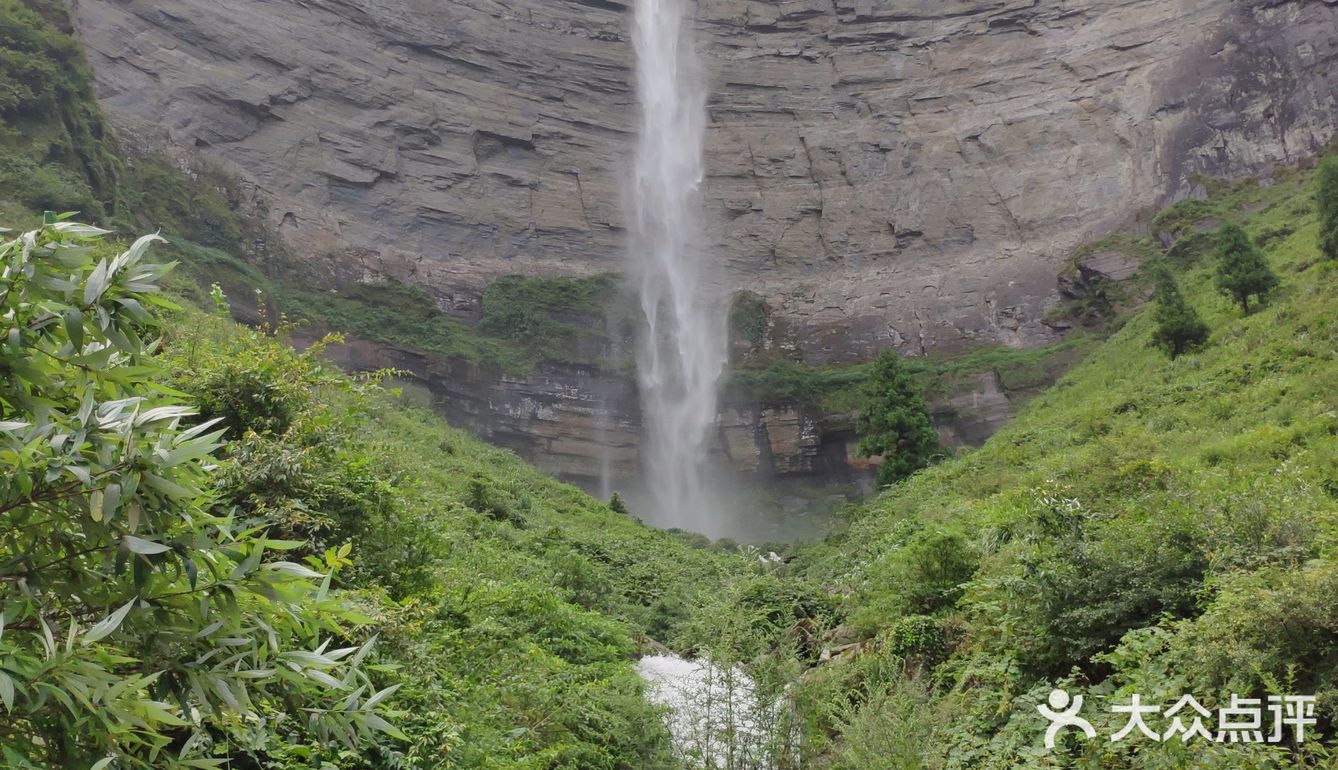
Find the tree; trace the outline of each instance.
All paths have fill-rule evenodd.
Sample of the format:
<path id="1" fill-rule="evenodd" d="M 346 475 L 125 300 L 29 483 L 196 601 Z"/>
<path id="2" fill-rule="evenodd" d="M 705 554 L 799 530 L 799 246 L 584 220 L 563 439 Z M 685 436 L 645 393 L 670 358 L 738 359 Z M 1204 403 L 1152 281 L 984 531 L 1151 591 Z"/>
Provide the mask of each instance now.
<path id="1" fill-rule="evenodd" d="M 194 411 L 165 380 L 156 356 L 158 324 L 152 312 L 172 307 L 159 293 L 159 281 L 171 266 L 148 264 L 142 257 L 158 236 L 144 236 L 120 254 L 99 242 L 104 230 L 49 217 L 45 226 L 0 246 L 0 497 L 0 765 L 13 768 L 172 768 L 220 766 L 235 757 L 282 748 L 286 734 L 351 744 L 375 730 L 397 733 L 379 714 L 387 690 L 375 692 L 360 665 L 372 642 L 348 643 L 360 616 L 329 587 L 333 574 L 348 563 L 346 547 L 298 563 L 268 557 L 305 544 L 268 538 L 265 519 L 247 518 L 212 495 L 214 453 L 223 444 L 216 420 L 192 425 Z"/>
<path id="2" fill-rule="evenodd" d="M 1250 312 L 1250 298 L 1256 295 L 1261 303 L 1268 292 L 1278 284 L 1279 280 L 1243 229 L 1236 225 L 1228 223 L 1222 226 L 1217 235 L 1217 250 L 1218 264 L 1217 281 L 1220 288 L 1240 304 L 1245 315 Z"/>
<path id="3" fill-rule="evenodd" d="M 932 426 L 928 407 L 920 390 L 904 366 L 900 356 L 893 350 L 886 350 L 875 361 L 864 391 L 865 406 L 858 416 L 857 431 L 861 437 L 859 452 L 865 456 L 880 455 L 885 459 L 878 471 L 879 485 L 892 484 L 927 466 L 940 448 L 937 434 Z"/>
<path id="4" fill-rule="evenodd" d="M 1327 259 L 1338 259 L 1338 156 L 1332 156 L 1325 159 L 1320 165 L 1318 175 L 1318 187 L 1316 195 L 1321 224 L 1319 240 L 1320 250 Z"/>
<path id="5" fill-rule="evenodd" d="M 1196 312 L 1185 300 L 1169 270 L 1162 266 L 1154 274 L 1156 285 L 1154 297 L 1156 304 L 1154 319 L 1156 326 L 1152 336 L 1153 346 L 1164 351 L 1173 359 L 1202 345 L 1209 337 L 1209 329 Z"/>

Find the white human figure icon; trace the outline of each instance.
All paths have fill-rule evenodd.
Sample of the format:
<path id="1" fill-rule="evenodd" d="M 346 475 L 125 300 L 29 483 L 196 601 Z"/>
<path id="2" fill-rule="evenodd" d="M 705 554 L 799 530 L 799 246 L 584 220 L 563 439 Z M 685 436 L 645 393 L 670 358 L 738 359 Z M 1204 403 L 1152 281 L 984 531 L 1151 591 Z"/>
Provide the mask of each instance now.
<path id="1" fill-rule="evenodd" d="M 1055 689 L 1048 696 L 1049 709 L 1044 704 L 1036 707 L 1039 713 L 1052 722 L 1046 732 L 1045 739 L 1045 747 L 1052 750 L 1055 745 L 1055 738 L 1059 730 L 1065 727 L 1074 727 L 1082 730 L 1088 740 L 1096 736 L 1096 731 L 1089 722 L 1078 716 L 1083 702 L 1083 695 L 1070 696 L 1065 690 Z"/>

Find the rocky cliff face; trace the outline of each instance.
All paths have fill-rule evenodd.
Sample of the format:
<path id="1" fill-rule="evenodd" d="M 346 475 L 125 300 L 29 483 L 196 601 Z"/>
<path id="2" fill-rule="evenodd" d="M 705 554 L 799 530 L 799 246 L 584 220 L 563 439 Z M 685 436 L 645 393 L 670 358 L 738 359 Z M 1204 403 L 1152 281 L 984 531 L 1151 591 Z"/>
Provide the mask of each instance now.
<path id="1" fill-rule="evenodd" d="M 728 283 L 760 292 L 787 317 L 811 360 L 842 360 L 890 344 L 912 353 L 972 343 L 1033 344 L 1053 333 L 1039 321 L 1056 291 L 1055 275 L 1071 247 L 1191 188 L 1193 174 L 1238 174 L 1311 152 L 1331 139 L 1338 117 L 1338 8 L 1332 0 L 699 0 L 698 24 L 712 87 L 707 191 L 710 232 Z M 194 149 L 232 164 L 269 197 L 271 222 L 306 256 L 317 278 L 334 284 L 384 275 L 429 286 L 443 305 L 468 318 L 483 285 L 505 273 L 579 274 L 619 267 L 623 245 L 620 195 L 634 116 L 626 0 L 223 0 L 74 0 L 77 27 L 91 49 L 103 103 L 114 119 L 149 139 Z"/>
<path id="2" fill-rule="evenodd" d="M 630 380 L 586 365 L 549 362 L 526 375 L 512 375 L 386 343 L 350 338 L 345 343 L 329 345 L 325 356 L 332 362 L 350 371 L 397 369 L 406 380 L 424 389 L 430 401 L 454 425 L 471 430 L 491 443 L 510 449 L 545 472 L 596 493 L 609 488 L 628 490 L 640 476 L 639 439 L 642 425 L 637 388 Z M 833 413 L 785 399 L 758 400 L 745 393 L 725 393 L 707 449 L 717 467 L 729 469 L 740 482 L 772 482 L 780 478 L 871 486 L 874 467 L 858 454 L 852 413 Z M 1057 368 L 1034 381 L 1001 383 L 998 372 L 987 370 L 971 374 L 931 401 L 932 417 L 945 446 L 953 448 L 980 444 L 1014 417 L 1014 400 L 1032 395 L 1052 381 L 1065 363 L 1056 360 Z M 325 335 L 321 328 L 303 327 L 293 331 L 296 347 L 305 348 Z"/>
<path id="3" fill-rule="evenodd" d="M 982 344 L 1035 345 L 1056 335 L 1042 320 L 1062 288 L 1055 278 L 1074 247 L 1196 188 L 1195 174 L 1236 175 L 1309 154 L 1330 140 L 1338 123 L 1338 0 L 699 0 L 697 26 L 712 89 L 705 200 L 709 240 L 728 288 L 747 288 L 766 301 L 787 353 L 817 363 L 858 359 L 891 344 L 910 354 Z M 627 0 L 72 0 L 73 16 L 90 52 L 104 108 L 132 141 L 219 159 L 254 186 L 270 220 L 315 283 L 330 287 L 387 277 L 426 287 L 444 310 L 476 322 L 481 290 L 502 274 L 581 275 L 624 268 L 622 185 L 635 126 Z M 550 364 L 520 379 L 391 346 L 355 340 L 336 352 L 350 368 L 394 367 L 413 373 L 452 420 L 568 479 L 587 482 L 635 475 L 640 421 L 633 384 L 590 367 Z M 848 422 L 787 404 L 724 401 L 712 452 L 735 468 L 759 476 L 858 476 Z M 948 443 L 977 443 L 1011 417 L 1012 405 L 996 373 L 984 372 L 934 403 L 936 420 Z M 1071 281 L 1131 269 L 1119 253 L 1090 255 Z"/>
<path id="4" fill-rule="evenodd" d="M 619 489 L 640 476 L 638 447 L 642 419 L 635 383 L 581 364 L 545 363 L 526 376 L 512 376 L 386 344 L 353 339 L 327 348 L 328 359 L 349 370 L 396 369 L 428 392 L 432 402 L 453 424 L 471 430 L 492 443 L 512 449 L 541 470 L 594 491 L 611 483 Z M 819 415 L 789 401 L 764 404 L 728 398 L 722 403 L 708 452 L 747 479 L 759 480 L 787 476 L 853 480 L 868 475 L 868 464 L 852 456 L 854 439 L 850 421 L 842 416 Z M 956 439 L 958 413 L 949 409 L 938 412 L 946 437 Z M 303 348 L 320 338 L 321 330 L 298 329 L 294 343 Z"/>

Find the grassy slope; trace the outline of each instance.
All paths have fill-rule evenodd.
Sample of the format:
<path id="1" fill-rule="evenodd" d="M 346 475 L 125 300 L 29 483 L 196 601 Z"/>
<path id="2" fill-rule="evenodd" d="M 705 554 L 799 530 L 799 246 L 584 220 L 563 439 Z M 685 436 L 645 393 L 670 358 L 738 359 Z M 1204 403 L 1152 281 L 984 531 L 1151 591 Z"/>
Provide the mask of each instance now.
<path id="1" fill-rule="evenodd" d="M 1051 382 L 1077 358 L 1096 347 L 1101 340 L 1083 332 L 1075 332 L 1058 342 L 1041 348 L 1019 349 L 989 347 L 948 355 L 935 354 L 906 360 L 906 366 L 923 386 L 928 399 L 946 398 L 961 392 L 972 376 L 985 372 L 995 372 L 1004 390 L 1019 404 Z M 766 363 L 752 363 L 729 370 L 724 385 L 726 392 L 762 401 L 794 401 L 825 414 L 855 414 L 863 402 L 862 390 L 868 376 L 870 363 L 818 366 L 784 360 L 774 360 Z"/>
<path id="2" fill-rule="evenodd" d="M 1214 198 L 1192 216 L 1239 220 L 1260 241 L 1283 283 L 1265 308 L 1246 318 L 1213 287 L 1210 260 L 1182 254 L 1177 266 L 1186 295 L 1214 330 L 1206 350 L 1171 361 L 1150 347 L 1151 313 L 1141 311 L 1105 344 L 978 451 L 926 471 L 865 506 L 845 532 L 803 551 L 797 573 L 844 596 L 847 618 L 877 640 L 861 661 L 831 667 L 808 680 L 821 724 L 845 733 L 824 759 L 840 767 L 1210 766 L 1206 748 L 1187 753 L 1170 747 L 1137 754 L 1106 745 L 1050 754 L 1039 748 L 1044 725 L 1033 712 L 1054 681 L 1067 681 L 1102 706 L 1118 687 L 1139 689 L 1148 700 L 1192 691 L 1212 708 L 1230 691 L 1320 693 L 1323 727 L 1333 728 L 1338 664 L 1338 567 L 1333 550 L 1338 510 L 1338 298 L 1334 264 L 1320 262 L 1315 242 L 1318 228 L 1307 177 L 1285 172 L 1277 186 L 1214 186 Z M 1233 767 L 1272 766 L 1262 751 L 1225 752 Z M 870 693 L 865 706 L 835 707 L 860 691 Z M 945 587 L 936 597 L 916 589 L 937 581 Z M 895 658 L 892 675 L 870 661 Z M 928 626 L 905 617 L 931 615 Z"/>
<path id="3" fill-rule="evenodd" d="M 609 767 L 654 765 L 663 762 L 660 724 L 641 698 L 641 684 L 629 666 L 647 634 L 670 639 L 687 608 L 699 602 L 699 594 L 741 569 L 742 559 L 695 548 L 613 512 L 574 488 L 554 482 L 505 452 L 446 427 L 435 415 L 382 401 L 369 410 L 366 422 L 368 450 L 412 470 L 414 481 L 405 492 L 406 508 L 437 512 L 427 519 L 445 541 L 445 560 L 438 566 L 430 611 L 417 614 L 423 624 L 401 646 L 411 698 L 421 698 L 403 726 L 426 747 L 443 726 L 458 732 L 453 748 L 459 766 Z M 480 484 L 491 499 L 484 504 L 507 512 L 502 522 L 473 510 Z M 415 688 L 413 681 L 436 680 L 432 688 Z M 419 750 L 426 760 L 435 753 Z"/>
<path id="4" fill-rule="evenodd" d="M 540 474 L 508 453 L 446 426 L 434 413 L 404 405 L 392 392 L 357 384 L 291 351 L 282 342 L 189 307 L 171 322 L 167 357 L 178 387 L 201 394 L 205 415 L 234 413 L 225 405 L 238 404 L 249 415 L 257 403 L 299 403 L 292 425 L 279 433 L 241 436 L 227 454 L 237 467 L 224 473 L 224 489 L 242 488 L 272 523 L 320 546 L 350 541 L 358 571 L 349 588 L 363 599 L 381 637 L 381 663 L 399 667 L 387 680 L 404 682 L 394 704 L 401 712 L 397 721 L 413 742 L 369 747 L 365 756 L 344 756 L 340 765 L 494 768 L 647 768 L 668 766 L 664 732 L 656 712 L 644 702 L 631 662 L 649 637 L 671 641 L 680 636 L 690 611 L 718 586 L 750 571 L 740 555 L 694 547 L 671 534 L 649 529 L 575 489 Z M 280 765 L 295 769 L 337 759 L 318 753 Z"/>

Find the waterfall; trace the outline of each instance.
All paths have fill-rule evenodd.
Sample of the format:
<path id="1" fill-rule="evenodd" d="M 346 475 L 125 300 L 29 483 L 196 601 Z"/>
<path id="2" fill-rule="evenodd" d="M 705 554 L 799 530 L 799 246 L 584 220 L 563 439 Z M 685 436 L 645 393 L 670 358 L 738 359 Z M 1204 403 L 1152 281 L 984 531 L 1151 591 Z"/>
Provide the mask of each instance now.
<path id="1" fill-rule="evenodd" d="M 640 106 L 640 129 L 632 188 L 631 259 L 639 285 L 644 324 L 637 357 L 645 436 L 641 456 L 652 507 L 645 517 L 654 524 L 717 535 L 718 517 L 703 469 L 706 444 L 716 415 L 717 385 L 726 357 L 723 302 L 712 286 L 701 239 L 699 196 L 704 176 L 703 139 L 706 120 L 704 80 L 696 57 L 687 14 L 689 0 L 636 0 L 633 37 L 637 60 L 637 90 Z"/>

